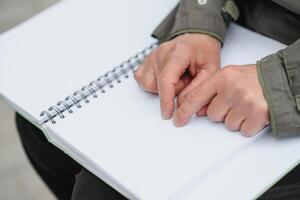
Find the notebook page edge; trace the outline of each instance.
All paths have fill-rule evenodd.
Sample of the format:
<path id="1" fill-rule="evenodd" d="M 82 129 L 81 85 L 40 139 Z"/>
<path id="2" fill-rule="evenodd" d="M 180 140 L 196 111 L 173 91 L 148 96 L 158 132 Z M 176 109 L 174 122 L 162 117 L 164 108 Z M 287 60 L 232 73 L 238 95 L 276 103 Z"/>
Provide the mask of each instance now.
<path id="1" fill-rule="evenodd" d="M 20 114 L 25 118 L 32 123 L 37 127 L 41 129 L 41 124 L 39 119 L 37 119 L 32 115 L 28 112 L 23 109 L 0 92 L 0 99 L 2 98 L 10 107 L 14 109 L 14 111 Z"/>
<path id="2" fill-rule="evenodd" d="M 77 162 L 94 174 L 99 177 L 101 177 L 101 181 L 102 180 L 115 189 L 127 198 L 135 200 L 136 199 L 142 199 L 138 197 L 137 197 L 132 193 L 126 189 L 127 188 L 121 186 L 121 184 L 107 173 L 98 165 L 92 160 L 90 159 L 79 151 L 73 146 L 69 143 L 67 142 L 57 134 L 45 123 L 41 127 L 48 141 L 57 147 L 72 158 Z"/>
<path id="3" fill-rule="evenodd" d="M 200 184 L 205 184 L 205 180 L 208 179 L 213 174 L 220 170 L 226 165 L 236 158 L 262 138 L 262 137 L 270 132 L 271 128 L 270 126 L 267 126 L 256 135 L 251 138 L 251 140 L 244 145 L 237 149 L 233 152 L 217 162 L 210 168 L 197 176 L 192 180 L 188 183 L 174 192 L 174 194 L 170 195 L 167 200 L 184 199 L 184 197 L 188 192 L 193 190 L 194 188 L 199 187 Z"/>

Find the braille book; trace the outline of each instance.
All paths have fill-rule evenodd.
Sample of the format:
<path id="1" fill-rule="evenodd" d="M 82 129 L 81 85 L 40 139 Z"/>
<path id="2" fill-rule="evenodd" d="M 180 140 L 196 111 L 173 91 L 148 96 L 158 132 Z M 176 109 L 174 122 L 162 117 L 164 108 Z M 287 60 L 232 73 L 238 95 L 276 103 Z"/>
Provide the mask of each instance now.
<path id="1" fill-rule="evenodd" d="M 150 36 L 153 30 L 178 2 L 174 0 L 130 0 L 126 1 L 66 0 L 0 36 L 0 92 L 2 97 L 18 112 L 42 130 L 48 140 L 104 181 L 130 199 L 175 199 L 181 195 L 183 199 L 195 185 L 204 184 L 206 179 L 257 142 L 263 135 L 268 134 L 269 126 L 253 138 L 246 138 L 235 132 L 228 131 L 222 123 L 214 123 L 203 117 L 194 117 L 188 125 L 182 128 L 175 128 L 170 121 L 161 120 L 158 96 L 143 92 L 133 78 L 133 72 L 146 56 L 158 47 L 157 41 Z M 230 27 L 222 52 L 222 66 L 229 64 L 249 64 L 284 47 L 282 44 L 234 24 Z"/>

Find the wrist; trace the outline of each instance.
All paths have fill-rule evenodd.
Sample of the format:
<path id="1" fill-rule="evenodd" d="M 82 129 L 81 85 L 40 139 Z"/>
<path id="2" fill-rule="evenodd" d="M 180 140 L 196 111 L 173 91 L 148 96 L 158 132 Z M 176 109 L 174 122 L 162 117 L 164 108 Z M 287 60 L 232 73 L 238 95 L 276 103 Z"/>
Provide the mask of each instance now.
<path id="1" fill-rule="evenodd" d="M 204 44 L 206 44 L 210 46 L 210 48 L 221 49 L 222 44 L 221 41 L 212 36 L 208 34 L 202 33 L 185 33 L 181 35 L 180 35 L 175 38 L 177 40 L 181 40 L 190 42 L 195 45 Z"/>

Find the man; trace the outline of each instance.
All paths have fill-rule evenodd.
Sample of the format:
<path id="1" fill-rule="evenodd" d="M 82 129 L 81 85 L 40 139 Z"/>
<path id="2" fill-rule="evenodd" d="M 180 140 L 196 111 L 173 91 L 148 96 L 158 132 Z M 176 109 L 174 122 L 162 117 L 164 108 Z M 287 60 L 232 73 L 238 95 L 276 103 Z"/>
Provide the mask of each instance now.
<path id="1" fill-rule="evenodd" d="M 194 113 L 200 116 L 207 115 L 212 121 L 224 122 L 227 128 L 233 131 L 239 131 L 246 136 L 252 136 L 267 125 L 271 123 L 273 135 L 281 137 L 294 136 L 300 133 L 300 40 L 296 41 L 300 38 L 300 5 L 297 1 L 279 0 L 254 0 L 250 1 L 210 0 L 182 0 L 178 5 L 165 19 L 152 34 L 161 41 L 161 45 L 152 53 L 148 57 L 135 73 L 135 77 L 137 81 L 145 91 L 155 93 L 160 96 L 162 116 L 165 120 L 173 118 L 175 126 L 184 126 Z M 42 177 L 59 199 L 94 199 L 125 199 L 121 195 L 65 155 L 46 141 L 45 137 L 32 125 L 21 117 L 17 115 L 17 123 L 24 147 L 32 163 Z M 229 24 L 235 20 L 241 25 L 289 45 L 286 49 L 267 56 L 256 63 L 247 63 L 243 66 L 230 65 L 220 70 L 220 51 Z M 260 199 L 300 199 L 300 166 L 298 166 L 263 195 Z M 177 108 L 175 108 L 175 99 L 177 95 Z"/>

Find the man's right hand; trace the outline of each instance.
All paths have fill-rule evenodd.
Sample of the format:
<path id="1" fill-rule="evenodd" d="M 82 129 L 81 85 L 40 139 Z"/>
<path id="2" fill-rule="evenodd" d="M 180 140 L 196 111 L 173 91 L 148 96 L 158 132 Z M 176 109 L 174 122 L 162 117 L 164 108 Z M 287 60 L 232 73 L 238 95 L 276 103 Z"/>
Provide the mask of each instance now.
<path id="1" fill-rule="evenodd" d="M 160 101 L 162 116 L 164 119 L 168 119 L 172 118 L 174 111 L 174 99 L 177 94 L 179 103 L 183 101 L 188 93 L 198 86 L 216 72 L 220 67 L 220 53 L 221 45 L 218 40 L 208 35 L 194 33 L 196 34 L 185 34 L 177 37 L 170 41 L 164 43 L 151 53 L 139 67 L 135 73 L 135 78 L 140 85 L 145 91 L 153 93 L 158 93 L 160 97 Z M 201 109 L 197 114 L 203 115 L 205 111 Z"/>

